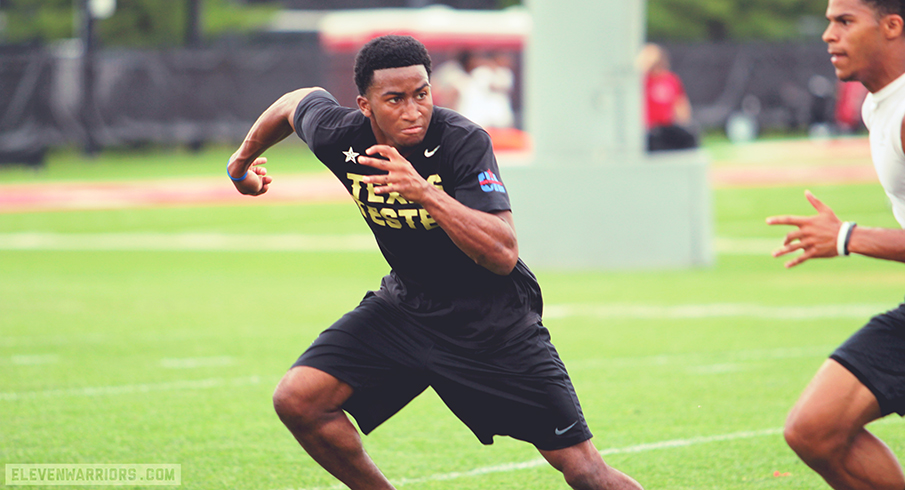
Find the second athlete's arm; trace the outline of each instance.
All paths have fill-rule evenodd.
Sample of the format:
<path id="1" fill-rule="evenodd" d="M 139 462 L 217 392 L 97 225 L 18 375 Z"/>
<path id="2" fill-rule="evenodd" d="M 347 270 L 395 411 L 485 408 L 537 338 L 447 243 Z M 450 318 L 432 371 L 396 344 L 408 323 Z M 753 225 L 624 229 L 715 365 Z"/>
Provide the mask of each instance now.
<path id="1" fill-rule="evenodd" d="M 905 262 L 905 230 L 874 227 L 866 227 L 858 226 L 853 229 L 848 249 L 850 252 L 881 259 Z"/>

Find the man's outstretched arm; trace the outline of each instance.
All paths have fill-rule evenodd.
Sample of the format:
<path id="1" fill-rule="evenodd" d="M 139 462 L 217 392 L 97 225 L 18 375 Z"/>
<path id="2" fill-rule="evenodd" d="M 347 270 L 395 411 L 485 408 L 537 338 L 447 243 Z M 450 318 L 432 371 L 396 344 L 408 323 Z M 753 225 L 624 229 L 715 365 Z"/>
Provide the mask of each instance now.
<path id="1" fill-rule="evenodd" d="M 766 219 L 769 225 L 789 225 L 798 227 L 787 234 L 782 247 L 773 253 L 775 258 L 802 249 L 802 254 L 787 262 L 786 267 L 791 268 L 812 258 L 824 258 L 838 256 L 839 233 L 842 223 L 831 209 L 806 190 L 806 197 L 819 214 L 812 216 L 776 216 Z M 851 253 L 855 253 L 881 259 L 905 262 L 905 230 L 855 226 L 851 233 L 847 249 Z"/>
<path id="2" fill-rule="evenodd" d="M 901 262 L 905 262 L 905 230 L 874 227 L 866 227 L 858 226 L 853 230 L 849 247 L 850 252 L 877 258 Z"/>
<path id="3" fill-rule="evenodd" d="M 272 178 L 266 176 L 266 168 L 259 166 L 266 163 L 266 158 L 259 158 L 266 150 L 295 132 L 294 119 L 295 111 L 302 99 L 313 91 L 323 89 L 316 87 L 299 89 L 284 95 L 263 112 L 255 122 L 237 151 L 231 156 L 227 166 L 228 173 L 238 191 L 243 194 L 255 196 L 263 194 L 267 191 Z"/>

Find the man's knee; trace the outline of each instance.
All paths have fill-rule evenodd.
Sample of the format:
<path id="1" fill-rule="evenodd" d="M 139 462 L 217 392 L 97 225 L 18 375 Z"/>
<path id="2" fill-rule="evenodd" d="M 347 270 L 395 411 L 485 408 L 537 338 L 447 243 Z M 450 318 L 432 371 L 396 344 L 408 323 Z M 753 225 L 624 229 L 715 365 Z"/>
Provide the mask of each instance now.
<path id="1" fill-rule="evenodd" d="M 810 465 L 819 465 L 828 463 L 843 450 L 847 442 L 847 436 L 831 425 L 823 423 L 815 417 L 811 417 L 806 413 L 797 412 L 792 414 L 787 418 L 783 435 L 790 448 L 803 460 Z"/>
<path id="2" fill-rule="evenodd" d="M 286 373 L 277 386 L 273 394 L 273 403 L 275 411 L 284 423 L 300 427 L 315 424 L 327 415 L 341 410 L 341 406 L 351 393 L 351 388 L 326 373 L 308 367 L 296 367 Z"/>
<path id="3" fill-rule="evenodd" d="M 273 394 L 273 405 L 276 412 L 281 419 L 305 419 L 311 409 L 308 403 L 308 398 L 305 393 L 286 381 L 285 377 L 277 386 Z"/>

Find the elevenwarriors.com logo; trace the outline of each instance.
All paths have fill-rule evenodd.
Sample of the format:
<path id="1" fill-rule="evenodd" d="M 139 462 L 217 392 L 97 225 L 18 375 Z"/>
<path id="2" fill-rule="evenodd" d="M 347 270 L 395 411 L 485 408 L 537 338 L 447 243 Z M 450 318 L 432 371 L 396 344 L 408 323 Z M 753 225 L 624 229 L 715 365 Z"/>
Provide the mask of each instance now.
<path id="1" fill-rule="evenodd" d="M 5 464 L 5 482 L 6 486 L 61 485 L 84 486 L 119 486 L 123 485 L 136 486 L 181 486 L 181 464 Z"/>

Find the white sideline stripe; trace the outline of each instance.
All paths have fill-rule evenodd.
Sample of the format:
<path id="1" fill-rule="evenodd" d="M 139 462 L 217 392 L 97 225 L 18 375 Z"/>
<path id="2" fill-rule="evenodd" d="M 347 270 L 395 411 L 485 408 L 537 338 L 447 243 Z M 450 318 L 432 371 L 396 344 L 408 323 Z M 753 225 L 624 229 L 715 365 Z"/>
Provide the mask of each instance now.
<path id="1" fill-rule="evenodd" d="M 48 250 L 71 251 L 114 250 L 133 251 L 292 251 L 377 251 L 373 237 L 367 234 L 335 235 L 195 233 L 56 233 L 23 232 L 19 233 L 0 233 L 0 250 Z M 768 255 L 781 244 L 782 238 L 736 238 L 718 237 L 713 240 L 716 253 L 732 255 Z"/>
<path id="2" fill-rule="evenodd" d="M 176 358 L 164 358 L 160 360 L 160 366 L 164 368 L 173 369 L 189 369 L 203 367 L 217 367 L 231 365 L 235 363 L 235 359 L 230 356 L 221 356 L 217 357 Z"/>
<path id="3" fill-rule="evenodd" d="M 605 456 L 613 454 L 618 454 L 635 453 L 663 449 L 685 447 L 708 443 L 732 441 L 780 434 L 783 432 L 783 428 L 773 428 L 753 431 L 746 431 L 727 434 L 708 436 L 703 436 L 686 439 L 681 439 L 642 444 L 620 448 L 606 449 L 600 451 L 601 455 Z"/>
<path id="4" fill-rule="evenodd" d="M 705 374 L 707 370 L 714 371 L 731 366 L 741 366 L 742 362 L 753 363 L 789 359 L 820 357 L 827 357 L 837 345 L 825 345 L 790 348 L 754 349 L 731 351 L 722 351 L 704 354 L 696 353 L 628 357 L 599 358 L 568 360 L 566 364 L 569 371 L 575 371 L 583 369 L 602 369 L 668 366 L 684 366 L 687 371 L 696 374 Z"/>
<path id="5" fill-rule="evenodd" d="M 285 251 L 320 252 L 377 251 L 376 243 L 371 235 L 358 234 L 350 235 L 263 234 L 187 233 L 81 233 L 75 234 L 47 233 L 0 233 L 0 250 L 106 251 Z"/>
<path id="6" fill-rule="evenodd" d="M 679 448 L 711 443 L 733 441 L 781 434 L 783 429 L 778 428 L 738 432 L 727 434 L 680 439 L 641 444 L 619 448 L 604 449 L 599 451 L 602 456 L 636 453 L 657 450 Z M 482 467 L 467 471 L 446 473 L 417 478 L 406 478 L 394 480 L 390 483 L 396 486 L 442 481 L 446 481 L 489 474 L 515 471 L 534 468 L 548 464 L 544 458 L 538 458 L 529 461 Z M 346 488 L 343 484 L 333 485 L 332 486 L 303 488 L 292 490 L 336 490 Z"/>
<path id="7" fill-rule="evenodd" d="M 771 238 L 740 238 L 716 237 L 713 242 L 714 251 L 719 254 L 730 255 L 756 255 L 771 256 L 771 252 L 781 247 L 784 237 L 783 235 L 779 234 L 775 237 Z"/>
<path id="8" fill-rule="evenodd" d="M 9 361 L 12 365 L 29 366 L 58 363 L 60 360 L 59 356 L 54 354 L 47 354 L 43 355 L 12 355 L 9 359 Z"/>
<path id="9" fill-rule="evenodd" d="M 767 306 L 751 304 L 717 303 L 711 304 L 661 306 L 663 305 L 623 305 L 577 304 L 557 304 L 544 306 L 544 319 L 555 319 L 569 317 L 651 319 L 690 319 L 732 317 L 749 317 L 767 319 L 794 320 L 803 320 L 833 318 L 867 318 L 890 309 L 891 305 L 867 304 L 792 306 Z"/>
<path id="10" fill-rule="evenodd" d="M 198 380 L 186 380 L 158 383 L 76 388 L 43 390 L 37 391 L 0 393 L 0 401 L 15 401 L 19 400 L 61 397 L 89 397 L 109 395 L 117 395 L 166 391 L 208 389 L 226 386 L 234 386 L 257 385 L 261 380 L 259 376 L 247 376 L 236 378 L 214 378 Z"/>
<path id="11" fill-rule="evenodd" d="M 685 370 L 688 374 L 695 375 L 715 375 L 755 370 L 759 367 L 753 364 L 731 363 L 723 363 L 719 364 L 705 365 L 685 368 Z"/>

